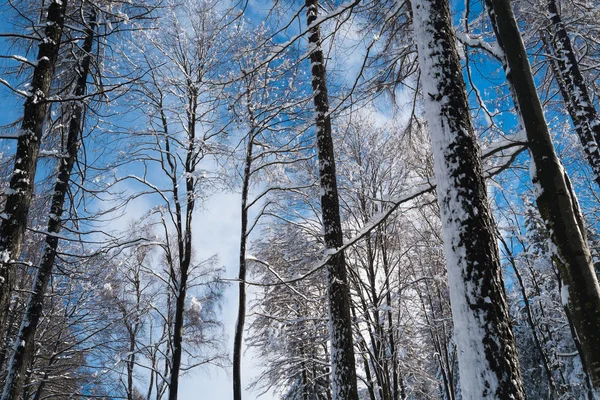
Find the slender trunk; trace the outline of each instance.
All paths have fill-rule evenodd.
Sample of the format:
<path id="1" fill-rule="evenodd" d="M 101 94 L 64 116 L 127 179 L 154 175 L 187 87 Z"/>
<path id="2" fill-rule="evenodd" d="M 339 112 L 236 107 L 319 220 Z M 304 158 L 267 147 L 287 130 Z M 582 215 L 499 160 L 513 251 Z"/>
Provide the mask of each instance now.
<path id="1" fill-rule="evenodd" d="M 527 135 L 530 150 L 532 180 L 536 188 L 536 205 L 550 233 L 557 252 L 552 256 L 557 264 L 564 285 L 562 297 L 568 306 L 581 347 L 580 355 L 587 366 L 594 388 L 600 388 L 600 289 L 594 270 L 585 230 L 577 199 L 570 184 L 569 179 L 556 155 L 549 131 L 538 96 L 527 54 L 511 6 L 510 0 L 486 0 L 486 4 L 498 42 L 504 53 L 504 66 L 518 112 Z"/>
<path id="2" fill-rule="evenodd" d="M 550 354 L 552 358 L 550 361 L 550 365 L 560 376 L 560 382 L 558 382 L 557 389 L 560 390 L 559 396 L 563 394 L 566 386 L 568 386 L 566 378 L 561 367 L 562 363 L 559 359 L 558 355 L 557 342 L 554 337 L 553 330 L 552 318 L 546 315 L 543 301 L 539 300 L 542 295 L 542 291 L 540 284 L 536 278 L 536 274 L 532 267 L 528 263 L 528 269 L 530 274 L 530 278 L 533 285 L 534 293 L 534 297 L 538 298 L 537 305 L 537 310 L 535 313 L 540 315 L 538 322 L 538 327 L 544 346 L 551 348 Z M 553 268 L 559 287 L 561 284 L 559 274 L 559 272 Z"/>
<path id="3" fill-rule="evenodd" d="M 412 0 L 412 7 L 427 119 L 430 127 L 434 157 L 438 201 L 440 205 L 444 244 L 456 341 L 458 349 L 461 386 L 463 399 L 523 399 L 524 395 L 515 344 L 506 302 L 493 219 L 489 207 L 479 151 L 470 117 L 465 85 L 458 55 L 447 0 Z"/>
<path id="4" fill-rule="evenodd" d="M 182 220 L 183 214 L 180 206 L 176 205 L 179 258 L 179 278 L 177 284 L 175 318 L 173 332 L 173 349 L 169 385 L 169 400 L 178 400 L 178 389 L 182 358 L 183 334 L 185 311 L 185 303 L 189 271 L 192 254 L 192 223 L 195 204 L 195 179 L 194 174 L 198 155 L 196 145 L 196 132 L 198 97 L 198 91 L 194 82 L 188 82 L 188 103 L 187 118 L 188 146 L 186 150 L 185 169 L 186 196 L 185 225 Z M 173 196 L 178 197 L 177 183 L 175 179 Z"/>
<path id="5" fill-rule="evenodd" d="M 178 283 L 178 291 L 176 295 L 175 318 L 173 330 L 173 336 L 171 364 L 169 385 L 169 391 L 168 400 L 177 400 L 178 396 L 179 375 L 181 370 L 183 338 L 183 331 L 185 312 L 185 301 L 187 290 L 187 284 L 188 272 L 190 263 L 187 254 L 180 258 L 180 275 Z M 192 239 L 188 238 L 189 232 L 186 232 L 184 240 L 187 241 Z M 183 246 L 187 247 L 187 243 Z"/>
<path id="6" fill-rule="evenodd" d="M 362 359 L 365 376 L 365 380 L 364 382 L 367 387 L 367 392 L 368 390 L 370 400 L 376 400 L 377 398 L 374 388 L 372 375 L 371 374 L 371 368 L 368 357 L 369 353 L 366 342 L 359 332 L 356 344 L 358 348 L 361 359 Z M 351 303 L 351 314 L 354 320 L 357 320 L 355 306 Z"/>
<path id="7" fill-rule="evenodd" d="M 49 373 L 45 372 L 43 377 L 38 386 L 36 389 L 35 396 L 34 394 L 33 400 L 41 400 L 41 397 L 47 381 L 49 377 Z"/>
<path id="8" fill-rule="evenodd" d="M 22 392 L 20 396 L 21 399 L 26 400 L 24 399 L 29 399 L 31 396 L 32 383 L 32 379 L 33 367 L 35 359 L 36 358 L 32 357 L 26 369 L 25 370 L 25 374 L 24 383 L 22 387 Z"/>
<path id="9" fill-rule="evenodd" d="M 306 367 L 304 362 L 301 363 L 301 367 L 302 373 L 301 371 L 302 383 L 302 396 L 303 400 L 309 400 L 309 396 L 310 394 L 308 390 L 308 379 L 307 374 Z"/>
<path id="10" fill-rule="evenodd" d="M 517 267 L 516 262 L 506 242 L 503 237 L 499 235 L 499 239 L 504 248 L 520 288 L 521 296 L 525 307 L 528 324 L 531 330 L 534 342 L 542 358 L 544 370 L 548 380 L 550 393 L 549 400 L 553 399 L 557 396 L 556 385 L 554 381 L 548 358 L 544 350 L 540 340 L 538 334 L 532 311 L 530 305 L 529 298 L 526 291 L 525 285 L 520 272 Z"/>
<path id="11" fill-rule="evenodd" d="M 15 266 L 11 263 L 19 259 L 27 225 L 29 210 L 32 198 L 40 143 L 43 131 L 44 122 L 47 116 L 49 104 L 45 101 L 49 93 L 59 51 L 64 23 L 64 17 L 67 1 L 53 0 L 48 7 L 47 21 L 43 40 L 40 41 L 37 60 L 37 65 L 34 69 L 30 93 L 25 102 L 21 130 L 17 142 L 14 167 L 6 197 L 6 201 L 0 224 L 0 337 L 3 337 L 9 311 L 11 294 L 15 283 Z"/>
<path id="12" fill-rule="evenodd" d="M 150 400 L 152 395 L 157 365 L 157 359 L 156 355 L 157 351 L 156 344 L 155 347 L 151 350 L 150 355 L 150 367 L 148 389 L 147 388 L 146 400 Z M 152 337 L 153 327 L 152 320 L 150 319 L 150 325 L 148 331 L 150 336 L 148 343 L 153 343 L 153 335 Z"/>
<path id="13" fill-rule="evenodd" d="M 371 237 L 366 238 L 366 266 L 365 270 L 369 287 L 367 297 L 369 304 L 362 298 L 363 307 L 365 316 L 371 314 L 370 318 L 371 322 L 367 323 L 372 350 L 373 358 L 372 363 L 374 372 L 378 382 L 380 400 L 389 400 L 389 389 L 386 377 L 388 371 L 385 362 L 386 352 L 382 343 L 383 335 L 379 311 L 380 301 L 377 291 L 376 284 L 376 278 L 375 261 L 376 255 L 371 241 Z M 363 213 L 366 214 L 366 208 L 363 206 Z"/>
<path id="14" fill-rule="evenodd" d="M 567 322 L 573 338 L 574 344 L 578 352 L 581 353 L 581 344 L 579 340 L 571 317 L 569 308 L 565 305 L 563 305 Z M 581 359 L 582 369 L 585 375 L 585 380 L 588 391 L 587 395 L 588 399 L 586 400 L 596 400 L 593 393 L 594 389 L 592 385 L 590 377 L 586 363 L 584 359 Z M 563 289 L 563 285 L 559 277 L 558 281 L 559 291 Z"/>
<path id="15" fill-rule="evenodd" d="M 383 268 L 385 279 L 385 287 L 386 291 L 385 298 L 387 309 L 386 318 L 387 316 L 387 332 L 390 358 L 392 362 L 392 372 L 393 376 L 392 389 L 393 389 L 392 396 L 393 400 L 405 399 L 405 393 L 403 381 L 398 368 L 397 352 L 395 342 L 395 331 L 392 310 L 392 288 L 390 282 L 391 271 L 390 270 L 390 264 L 386 244 L 384 239 L 385 235 L 383 231 L 386 229 L 384 224 L 378 234 L 381 236 L 379 241 L 380 245 Z"/>
<path id="16" fill-rule="evenodd" d="M 535 344 L 542 358 L 544 368 L 550 387 L 550 399 L 554 398 L 558 396 L 556 383 L 555 383 L 550 366 L 550 362 L 545 352 L 538 334 L 538 330 L 535 323 L 529 299 L 526 290 L 525 285 L 520 272 L 517 267 L 516 262 L 505 241 L 501 236 L 500 240 L 508 255 L 509 261 L 517 279 L 525 307 L 528 323 L 530 327 Z"/>
<path id="17" fill-rule="evenodd" d="M 343 245 L 343 236 L 341 225 L 337 187 L 334 150 L 333 146 L 331 120 L 329 113 L 329 104 L 326 80 L 326 71 L 323 52 L 321 47 L 320 28 L 316 23 L 318 12 L 318 0 L 306 0 L 307 24 L 309 31 L 309 41 L 313 93 L 316 112 L 316 130 L 321 192 L 321 207 L 324 231 L 325 246 L 327 251 L 339 248 Z M 328 291 L 331 353 L 331 377 L 332 399 L 337 400 L 354 400 L 358 398 L 352 331 L 352 321 L 350 315 L 350 298 L 344 253 L 340 252 L 328 260 L 326 268 Z"/>
<path id="18" fill-rule="evenodd" d="M 41 262 L 35 276 L 31 294 L 26 307 L 9 365 L 2 396 L 2 400 L 10 400 L 18 398 L 22 390 L 26 373 L 26 367 L 30 364 L 35 350 L 34 339 L 43 308 L 45 291 L 50 278 L 56 257 L 59 239 L 58 234 L 61 229 L 61 217 L 64 211 L 64 204 L 69 185 L 72 170 L 78 155 L 80 144 L 83 120 L 84 107 L 81 101 L 74 101 L 69 112 L 68 130 L 65 150 L 65 154 L 59 154 L 59 160 L 58 175 L 54 187 L 48 223 L 48 233 L 46 237 L 44 252 Z M 73 93 L 76 98 L 84 95 L 86 90 L 91 61 L 91 53 L 95 34 L 96 20 L 95 14 L 92 10 L 83 46 L 83 58 L 76 71 L 78 75 Z"/>
<path id="19" fill-rule="evenodd" d="M 437 359 L 443 382 L 443 391 L 445 394 L 445 400 L 454 400 L 455 396 L 454 394 L 451 370 L 452 368 L 449 361 L 448 354 L 448 349 L 446 345 L 446 340 L 445 330 L 442 330 L 442 339 L 435 322 L 443 319 L 443 311 L 440 304 L 441 315 L 436 315 L 436 307 L 431 292 L 432 288 L 428 287 L 424 295 L 417 285 L 415 289 L 418 295 L 425 318 L 425 323 L 427 324 L 430 337 L 437 355 Z M 434 282 L 435 290 L 438 295 L 438 301 L 442 302 L 442 299 L 437 282 Z"/>
<path id="20" fill-rule="evenodd" d="M 133 393 L 134 386 L 133 381 L 133 372 L 135 364 L 135 351 L 136 335 L 134 330 L 130 330 L 130 334 L 129 353 L 127 361 L 127 396 L 128 400 L 134 400 Z"/>
<path id="21" fill-rule="evenodd" d="M 0 343 L 0 370 L 5 370 L 4 366 L 7 356 L 10 356 L 9 352 L 11 347 L 13 347 L 9 345 L 10 338 L 12 337 L 16 320 L 17 320 L 17 313 L 13 312 L 8 315 L 6 326 L 4 330 L 4 335 L 2 343 Z M 18 309 L 20 305 L 15 304 L 13 309 Z M 2 327 L 0 327 L 0 332 L 2 331 Z"/>
<path id="22" fill-rule="evenodd" d="M 168 317 L 166 322 L 165 331 L 166 336 L 165 339 L 166 344 L 162 376 L 163 377 L 169 376 L 170 372 L 171 352 L 171 348 L 172 346 L 170 341 L 172 340 L 171 328 L 172 324 L 171 311 L 171 295 L 168 299 L 168 308 L 167 306 Z M 164 394 L 168 387 L 166 380 L 156 378 L 156 400 L 161 400 Z M 162 375 L 157 374 L 158 377 Z"/>
<path id="23" fill-rule="evenodd" d="M 242 346 L 246 312 L 246 270 L 247 266 L 246 261 L 247 228 L 248 218 L 248 195 L 253 155 L 254 130 L 252 129 L 248 136 L 242 188 L 241 215 L 240 250 L 239 255 L 239 280 L 238 313 L 235 332 L 233 355 L 233 396 L 234 400 L 242 400 L 241 367 Z M 248 104 L 251 120 L 253 120 L 252 112 Z"/>
<path id="24" fill-rule="evenodd" d="M 369 395 L 369 399 L 372 400 L 376 400 L 375 392 L 374 392 L 370 370 L 370 366 L 369 365 L 368 360 L 365 354 L 366 353 L 366 349 L 364 349 L 364 343 L 358 347 L 363 347 L 362 351 L 363 355 L 362 354 L 363 362 L 363 366 L 365 373 L 366 384 Z"/>

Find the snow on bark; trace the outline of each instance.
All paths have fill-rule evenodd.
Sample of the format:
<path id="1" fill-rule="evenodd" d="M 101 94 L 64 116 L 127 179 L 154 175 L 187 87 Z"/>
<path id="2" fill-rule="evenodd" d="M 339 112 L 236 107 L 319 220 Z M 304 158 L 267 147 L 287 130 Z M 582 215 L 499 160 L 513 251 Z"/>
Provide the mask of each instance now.
<path id="1" fill-rule="evenodd" d="M 524 397 L 515 345 L 510 323 L 501 273 L 501 267 L 494 232 L 494 222 L 489 208 L 479 151 L 469 114 L 466 92 L 452 28 L 448 2 L 444 0 L 412 0 L 414 32 L 420 63 L 426 115 L 430 128 L 434 158 L 438 200 L 440 205 L 443 230 L 444 249 L 447 265 L 451 302 L 459 364 L 461 390 L 464 399 L 520 399 Z"/>

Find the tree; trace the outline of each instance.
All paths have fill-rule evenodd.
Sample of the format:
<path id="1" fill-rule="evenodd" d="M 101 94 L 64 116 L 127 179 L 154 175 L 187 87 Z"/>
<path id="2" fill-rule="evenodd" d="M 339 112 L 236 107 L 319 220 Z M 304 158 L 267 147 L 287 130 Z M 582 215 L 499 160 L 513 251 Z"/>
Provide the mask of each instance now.
<path id="1" fill-rule="evenodd" d="M 84 110 L 83 103 L 79 100 L 85 93 L 91 61 L 92 46 L 94 42 L 96 23 L 96 12 L 91 9 L 85 39 L 82 48 L 82 57 L 80 63 L 76 69 L 77 78 L 72 91 L 75 99 L 66 113 L 65 121 L 68 128 L 64 147 L 59 159 L 59 169 L 51 205 L 48 224 L 48 233 L 43 257 L 35 278 L 32 290 L 16 341 L 17 345 L 11 357 L 2 398 L 7 400 L 19 397 L 25 376 L 25 369 L 30 362 L 34 349 L 33 341 L 42 310 L 45 290 L 51 275 L 57 252 L 62 215 L 69 185 L 71 172 L 79 152 L 82 129 L 82 121 Z"/>
<path id="2" fill-rule="evenodd" d="M 318 0 L 306 0 L 306 6 L 308 33 L 314 102 L 316 114 L 316 131 L 321 191 L 321 205 L 326 253 L 343 246 L 343 235 L 341 226 L 336 177 L 335 162 L 326 78 L 325 59 L 321 47 L 320 28 L 317 23 L 318 13 Z M 331 374 L 332 396 L 333 400 L 344 399 L 358 399 L 356 380 L 356 372 L 352 333 L 352 325 L 350 313 L 350 299 L 345 260 L 343 251 L 331 256 L 327 263 L 327 277 L 330 324 L 331 356 Z"/>
<path id="3" fill-rule="evenodd" d="M 296 71 L 286 61 L 266 62 L 272 54 L 274 46 L 263 27 L 252 29 L 240 23 L 235 35 L 239 39 L 233 39 L 235 46 L 232 62 L 235 67 L 231 69 L 232 82 L 228 82 L 231 100 L 228 117 L 233 117 L 245 135 L 237 144 L 243 152 L 241 164 L 241 223 L 238 286 L 238 312 L 234 338 L 233 357 L 233 389 L 234 399 L 238 400 L 242 398 L 241 368 L 242 346 L 246 315 L 246 302 L 247 248 L 250 235 L 271 204 L 264 199 L 273 191 L 293 190 L 295 187 L 276 186 L 272 184 L 270 175 L 278 175 L 270 171 L 287 163 L 293 163 L 293 155 L 305 147 L 303 141 L 297 139 L 297 129 L 285 129 L 285 125 L 294 117 L 298 115 L 298 105 L 303 103 L 304 99 L 294 99 L 295 93 L 291 88 L 296 84 Z M 257 195 L 253 196 L 249 191 L 261 179 L 269 185 Z M 260 209 L 257 216 L 252 219 L 249 215 L 252 206 Z M 283 135 L 280 131 L 289 130 L 290 135 Z M 282 153 L 286 159 L 280 161 Z"/>
<path id="4" fill-rule="evenodd" d="M 572 318 L 577 336 L 581 343 L 581 354 L 584 367 L 590 375 L 594 387 L 600 388 L 600 288 L 592 263 L 592 258 L 587 242 L 587 237 L 577 198 L 570 183 L 568 176 L 556 154 L 535 85 L 528 57 L 509 0 L 492 1 L 488 0 L 486 5 L 497 40 L 504 53 L 503 64 L 517 110 L 527 136 L 531 167 L 531 178 L 536 188 L 536 204 L 556 247 L 556 253 L 552 260 L 557 263 L 564 289 L 564 298 Z"/>
<path id="5" fill-rule="evenodd" d="M 447 266 L 456 346 L 457 344 L 462 397 L 469 399 L 494 398 L 524 398 L 514 338 L 511 329 L 494 230 L 494 223 L 488 202 L 478 147 L 472 126 L 460 62 L 455 46 L 448 2 L 414 0 L 412 7 L 423 88 L 424 104 L 432 139 L 438 200 L 440 206 L 445 254 Z"/>
<path id="6" fill-rule="evenodd" d="M 576 398 L 589 397 L 588 379 L 581 366 L 580 358 L 571 334 L 572 324 L 564 310 L 559 293 L 560 277 L 551 257 L 549 233 L 529 196 L 522 202 L 507 202 L 501 213 L 507 224 L 502 224 L 500 240 L 505 260 L 516 279 L 516 284 L 511 291 L 511 310 L 515 323 L 515 331 L 528 399 L 541 397 L 558 398 L 566 396 Z"/>
<path id="7" fill-rule="evenodd" d="M 26 96 L 21 127 L 18 136 L 14 166 L 8 190 L 0 227 L 0 337 L 3 337 L 9 311 L 10 300 L 15 278 L 15 263 L 18 263 L 27 226 L 27 219 L 34 189 L 34 183 L 41 139 L 49 107 L 48 97 L 55 70 L 62 39 L 67 1 L 56 0 L 51 2 L 44 11 L 46 15 L 46 28 L 40 36 L 38 53 L 32 77 L 30 89 Z"/>
<path id="8" fill-rule="evenodd" d="M 162 174 L 127 175 L 117 180 L 135 182 L 144 188 L 142 192 L 154 195 L 158 202 L 152 213 L 157 216 L 164 242 L 160 246 L 164 255 L 165 281 L 173 303 L 166 320 L 170 346 L 162 383 L 168 387 L 168 399 L 177 400 L 179 381 L 184 361 L 184 329 L 186 325 L 187 293 L 193 283 L 193 272 L 204 264 L 194 262 L 193 237 L 196 207 L 204 189 L 209 187 L 209 178 L 200 164 L 220 150 L 217 139 L 224 129 L 222 124 L 216 120 L 221 99 L 217 95 L 220 90 L 210 83 L 218 74 L 220 51 L 219 41 L 226 32 L 227 18 L 219 12 L 217 2 L 187 3 L 167 9 L 167 18 L 159 24 L 161 33 L 142 32 L 141 37 L 150 41 L 139 56 L 148 70 L 147 78 L 139 87 L 137 92 L 149 118 L 149 124 L 137 137 L 130 161 L 131 165 L 145 170 L 148 165 L 155 166 Z M 214 362 L 222 360 L 219 354 Z"/>

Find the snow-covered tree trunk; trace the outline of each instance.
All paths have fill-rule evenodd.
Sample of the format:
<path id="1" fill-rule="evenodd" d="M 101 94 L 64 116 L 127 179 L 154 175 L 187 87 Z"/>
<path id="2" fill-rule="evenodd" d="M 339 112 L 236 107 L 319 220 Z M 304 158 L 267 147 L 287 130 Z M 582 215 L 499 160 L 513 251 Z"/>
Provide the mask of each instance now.
<path id="1" fill-rule="evenodd" d="M 48 223 L 48 233 L 46 237 L 43 257 L 35 276 L 31 294 L 26 307 L 9 364 L 2 396 L 2 400 L 10 400 L 20 398 L 26 374 L 26 368 L 30 363 L 35 349 L 34 338 L 42 312 L 46 288 L 52 273 L 57 251 L 65 200 L 68 191 L 71 173 L 79 152 L 84 112 L 83 102 L 79 100 L 74 100 L 67 111 L 68 129 L 64 151 L 58 157 L 58 174 L 54 187 Z M 77 78 L 72 93 L 75 98 L 79 98 L 85 94 L 91 62 L 91 53 L 95 35 L 96 21 L 96 12 L 92 10 L 82 49 L 82 58 L 76 70 Z"/>
<path id="2" fill-rule="evenodd" d="M 555 56 L 552 61 L 556 65 L 552 70 L 561 88 L 561 93 L 585 154 L 592 169 L 596 183 L 600 186 L 600 149 L 598 145 L 600 141 L 600 121 L 596 110 L 588 92 L 587 86 L 582 74 L 568 34 L 560 15 L 556 0 L 548 0 L 548 7 L 551 23 L 550 30 L 553 36 L 551 42 L 545 41 L 549 51 L 553 50 Z"/>
<path id="3" fill-rule="evenodd" d="M 530 168 L 532 180 L 536 188 L 536 205 L 551 235 L 552 241 L 555 247 L 553 257 L 558 267 L 563 282 L 562 299 L 567 305 L 581 345 L 580 356 L 594 386 L 600 389 L 600 287 L 594 271 L 585 228 L 577 199 L 562 164 L 556 154 L 535 85 L 531 68 L 519 29 L 509 0 L 485 0 L 488 11 L 498 42 L 504 53 L 504 67 L 519 115 L 527 135 L 531 162 Z"/>
<path id="4" fill-rule="evenodd" d="M 34 183 L 38 156 L 44 123 L 47 116 L 49 104 L 46 100 L 49 93 L 54 73 L 60 46 L 67 0 L 53 0 L 48 7 L 44 37 L 40 39 L 38 54 L 28 95 L 24 105 L 23 119 L 17 142 L 14 167 L 9 186 L 6 192 L 6 201 L 4 210 L 0 216 L 0 337 L 4 337 L 4 332 L 9 311 L 11 294 L 14 286 L 14 274 L 15 267 L 11 264 L 19 259 L 27 225 L 29 210 L 34 189 Z"/>
<path id="5" fill-rule="evenodd" d="M 493 220 L 488 202 L 479 151 L 471 120 L 461 66 L 456 49 L 449 8 L 448 0 L 412 0 L 414 30 L 420 65 L 426 114 L 430 129 L 434 158 L 438 200 L 440 204 L 445 256 L 447 264 L 451 302 L 459 364 L 461 390 L 463 399 L 523 399 L 524 395 L 515 344 L 507 307 Z"/>
<path id="6" fill-rule="evenodd" d="M 308 44 L 310 51 L 313 96 L 316 115 L 316 131 L 321 193 L 321 207 L 326 251 L 335 250 L 343 245 L 343 236 L 341 225 L 331 122 L 326 81 L 326 71 L 323 52 L 321 47 L 320 26 L 316 24 L 318 15 L 318 0 L 306 0 L 307 24 L 309 32 Z M 350 300 L 345 259 L 342 251 L 329 259 L 327 266 L 331 356 L 331 384 L 333 400 L 353 400 L 358 398 L 350 309 Z"/>

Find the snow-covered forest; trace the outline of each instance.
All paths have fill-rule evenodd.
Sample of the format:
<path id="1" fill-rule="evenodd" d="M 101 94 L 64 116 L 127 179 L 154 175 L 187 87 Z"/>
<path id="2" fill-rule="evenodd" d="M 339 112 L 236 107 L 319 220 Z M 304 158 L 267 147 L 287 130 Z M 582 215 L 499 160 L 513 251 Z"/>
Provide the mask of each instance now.
<path id="1" fill-rule="evenodd" d="M 43 0 L 3 0 L 0 8 L 0 400 L 85 399 L 169 400 L 184 399 L 381 400 L 600 399 L 600 0 Z"/>

